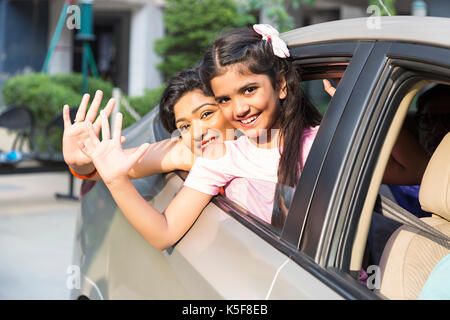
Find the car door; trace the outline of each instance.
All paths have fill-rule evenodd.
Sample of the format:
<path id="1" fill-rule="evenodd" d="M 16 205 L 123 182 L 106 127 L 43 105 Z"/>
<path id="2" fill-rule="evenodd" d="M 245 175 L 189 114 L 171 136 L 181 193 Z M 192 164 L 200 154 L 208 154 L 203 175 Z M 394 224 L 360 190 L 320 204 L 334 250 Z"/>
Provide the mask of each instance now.
<path id="1" fill-rule="evenodd" d="M 353 87 L 353 91 L 345 106 L 341 117 L 327 151 L 323 156 L 323 161 L 304 220 L 304 227 L 298 242 L 298 254 L 292 258 L 300 260 L 305 256 L 312 260 L 318 274 L 322 276 L 325 282 L 336 284 L 337 292 L 347 298 L 377 299 L 386 297 L 374 295 L 371 288 L 358 282 L 359 273 L 361 266 L 376 195 L 380 186 L 381 178 L 394 142 L 405 118 L 407 110 L 417 93 L 429 83 L 443 83 L 450 84 L 450 52 L 449 48 L 420 44 L 397 42 L 376 42 L 359 77 Z M 327 120 L 325 115 L 323 123 Z"/>

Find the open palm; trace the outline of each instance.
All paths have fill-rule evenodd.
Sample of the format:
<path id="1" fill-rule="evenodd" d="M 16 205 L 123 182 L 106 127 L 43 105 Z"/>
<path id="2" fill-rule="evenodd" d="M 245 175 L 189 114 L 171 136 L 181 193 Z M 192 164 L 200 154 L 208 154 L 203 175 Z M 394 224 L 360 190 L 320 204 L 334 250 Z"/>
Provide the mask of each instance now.
<path id="1" fill-rule="evenodd" d="M 126 153 L 122 148 L 121 141 L 122 119 L 122 114 L 118 113 L 115 120 L 113 136 L 111 139 L 108 119 L 105 112 L 101 111 L 100 115 L 101 119 L 102 141 L 100 141 L 95 132 L 92 123 L 86 121 L 86 125 L 89 136 L 85 143 L 79 142 L 80 150 L 84 153 L 86 157 L 92 160 L 98 172 L 105 183 L 110 184 L 121 178 L 128 177 L 128 173 L 133 166 L 145 155 L 150 145 L 147 143 L 143 144 L 132 153 Z"/>
<path id="2" fill-rule="evenodd" d="M 74 123 L 72 124 L 69 113 L 69 106 L 65 105 L 63 109 L 64 128 L 62 145 L 62 149 L 65 162 L 70 166 L 75 167 L 82 167 L 91 164 L 91 159 L 84 154 L 79 147 L 78 142 L 84 143 L 90 137 L 86 126 L 86 122 L 93 122 L 93 129 L 96 136 L 98 136 L 101 128 L 101 118 L 96 116 L 100 106 L 103 95 L 102 91 L 98 90 L 95 95 L 87 114 L 86 113 L 90 97 L 89 94 L 85 94 L 83 97 L 77 112 Z M 105 108 L 104 111 L 107 117 L 109 116 L 113 109 L 115 104 L 115 99 L 110 99 Z"/>

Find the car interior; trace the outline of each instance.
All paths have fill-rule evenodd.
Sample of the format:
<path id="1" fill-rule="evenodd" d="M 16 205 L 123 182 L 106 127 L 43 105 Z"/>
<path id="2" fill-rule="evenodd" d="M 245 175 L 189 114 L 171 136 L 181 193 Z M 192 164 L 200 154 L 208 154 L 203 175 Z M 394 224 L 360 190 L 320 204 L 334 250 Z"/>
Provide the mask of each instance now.
<path id="1" fill-rule="evenodd" d="M 368 270 L 372 264 L 376 263 L 376 268 L 372 268 L 377 274 L 373 281 L 368 286 L 367 277 L 360 282 L 382 298 L 395 299 L 417 299 L 429 275 L 433 269 L 443 257 L 450 253 L 449 237 L 450 233 L 450 215 L 448 185 L 450 178 L 450 134 L 446 135 L 432 156 L 423 175 L 418 198 L 422 210 L 428 212 L 430 216 L 419 218 L 409 212 L 408 208 L 404 208 L 381 182 L 390 153 L 402 127 L 406 128 L 418 138 L 419 127 L 417 121 L 415 103 L 418 97 L 422 92 L 437 84 L 430 81 L 420 81 L 403 97 L 385 140 L 369 189 L 363 211 L 361 215 L 353 246 L 351 265 L 351 270 Z M 374 259 L 370 255 L 370 250 L 375 246 L 369 242 L 373 232 L 384 232 L 384 237 L 372 238 L 380 241 L 375 244 L 381 257 Z M 391 203 L 391 213 L 398 214 L 397 218 L 391 216 L 383 210 L 383 205 L 376 204 L 382 197 L 382 201 Z M 378 224 L 379 228 L 372 228 L 374 224 Z"/>

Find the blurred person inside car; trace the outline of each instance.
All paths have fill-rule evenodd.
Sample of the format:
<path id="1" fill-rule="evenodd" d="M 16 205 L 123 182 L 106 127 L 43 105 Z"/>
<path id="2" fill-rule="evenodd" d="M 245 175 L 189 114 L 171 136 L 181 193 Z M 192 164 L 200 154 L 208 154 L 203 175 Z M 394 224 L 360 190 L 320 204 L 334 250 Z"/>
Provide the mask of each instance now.
<path id="1" fill-rule="evenodd" d="M 172 138 L 151 144 L 147 153 L 129 172 L 130 178 L 134 179 L 177 170 L 189 171 L 195 161 L 195 157 L 200 155 L 214 144 L 226 139 L 227 130 L 232 128 L 223 115 L 213 97 L 204 87 L 199 77 L 197 69 L 188 69 L 178 73 L 169 80 L 161 99 L 159 116 L 164 127 L 172 134 Z M 92 123 L 95 134 L 99 135 L 101 128 L 101 117 L 96 115 L 101 103 L 103 92 L 97 91 L 88 111 L 89 95 L 84 95 L 79 107 L 74 123 L 72 124 L 69 115 L 69 109 L 66 105 L 63 111 L 65 127 L 63 137 L 63 156 L 73 174 L 82 179 L 101 180 L 91 160 L 83 154 L 80 148 L 89 138 L 86 123 Z M 111 98 L 102 112 L 108 117 L 111 113 L 116 101 Z M 126 152 L 133 153 L 138 148 L 128 148 Z M 122 136 L 122 143 L 127 139 Z"/>

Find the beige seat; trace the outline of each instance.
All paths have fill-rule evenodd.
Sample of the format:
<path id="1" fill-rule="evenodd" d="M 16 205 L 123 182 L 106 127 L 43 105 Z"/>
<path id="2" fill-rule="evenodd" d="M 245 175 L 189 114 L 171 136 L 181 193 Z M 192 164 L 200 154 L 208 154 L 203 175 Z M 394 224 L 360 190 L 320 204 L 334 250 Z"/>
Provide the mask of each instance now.
<path id="1" fill-rule="evenodd" d="M 450 243 L 444 241 L 407 226 L 403 225 L 391 235 L 384 249 L 380 263 L 381 281 L 381 288 L 377 291 L 389 299 L 417 299 L 423 286 L 432 270 L 439 261 L 450 252 Z M 423 210 L 433 213 L 432 217 L 420 219 L 450 237 L 450 132 L 444 138 L 434 153 L 423 176 L 419 196 L 419 200 Z"/>

